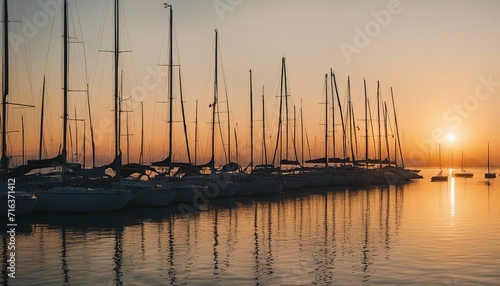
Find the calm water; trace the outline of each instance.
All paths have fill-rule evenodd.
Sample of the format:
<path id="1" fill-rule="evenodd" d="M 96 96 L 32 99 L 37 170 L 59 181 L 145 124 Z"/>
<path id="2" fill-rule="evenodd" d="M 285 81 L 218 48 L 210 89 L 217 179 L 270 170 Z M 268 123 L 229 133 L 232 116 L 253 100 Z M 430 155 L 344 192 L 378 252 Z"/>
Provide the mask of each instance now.
<path id="1" fill-rule="evenodd" d="M 2 240 L 2 276 L 4 284 L 15 285 L 166 285 L 326 285 L 500 285 L 500 178 L 493 180 L 489 186 L 483 178 L 484 170 L 478 170 L 472 179 L 455 178 L 447 182 L 431 183 L 430 178 L 437 170 L 423 170 L 424 179 L 398 187 L 342 188 L 316 189 L 284 194 L 280 196 L 241 199 L 235 198 L 214 201 L 195 214 L 183 215 L 174 207 L 162 209 L 131 209 L 112 214 L 92 215 L 38 215 L 18 219 L 16 247 L 16 278 L 7 280 L 5 234 Z M 2 219 L 1 226 L 4 235 L 6 221 Z"/>

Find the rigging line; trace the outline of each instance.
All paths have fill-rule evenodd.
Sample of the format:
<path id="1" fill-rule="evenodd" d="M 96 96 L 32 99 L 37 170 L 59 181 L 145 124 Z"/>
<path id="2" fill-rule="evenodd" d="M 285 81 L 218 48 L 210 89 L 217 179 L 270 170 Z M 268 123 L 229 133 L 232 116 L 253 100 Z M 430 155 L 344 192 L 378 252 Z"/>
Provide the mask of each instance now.
<path id="1" fill-rule="evenodd" d="M 221 139 L 221 143 L 224 153 L 226 163 L 227 161 L 228 163 L 228 157 L 226 149 L 226 147 L 223 134 L 220 117 L 220 113 L 221 113 L 219 109 L 220 103 L 219 105 L 217 101 L 217 103 L 215 107 L 217 108 L 217 118 L 219 131 Z"/>
<path id="2" fill-rule="evenodd" d="M 230 162 L 229 161 L 231 157 L 231 142 L 230 137 L 231 139 L 230 124 L 230 118 L 231 116 L 229 108 L 228 95 L 227 85 L 226 80 L 225 71 L 223 63 L 222 54 L 220 47 L 220 38 L 217 40 L 219 41 L 219 45 L 218 49 L 220 58 L 220 64 L 221 66 L 223 79 L 225 96 L 226 102 L 226 107 L 227 117 L 228 123 L 227 121 L 228 129 L 228 144 L 227 142 L 228 150 L 228 156 L 226 161 Z"/>
<path id="3" fill-rule="evenodd" d="M 28 80 L 29 90 L 30 88 L 31 94 L 32 102 L 34 102 L 34 95 L 32 83 L 32 70 L 29 59 L 28 55 L 29 47 L 29 43 L 27 40 L 25 43 L 25 49 L 21 49 L 21 53 L 23 57 L 25 66 L 27 70 Z M 24 19 L 23 9 L 20 7 L 19 8 L 21 16 L 21 19 Z"/>
<path id="4" fill-rule="evenodd" d="M 85 44 L 83 44 L 83 56 L 84 58 L 83 60 L 84 64 L 84 73 L 85 73 L 84 77 L 86 80 L 85 79 L 85 83 L 87 86 L 89 82 L 88 77 L 88 71 L 87 58 L 86 53 Z M 82 40 L 81 39 L 82 43 L 86 42 L 85 41 L 81 23 L 79 10 L 78 7 L 76 0 L 75 2 L 75 6 L 77 18 L 79 25 L 78 25 L 80 29 L 80 33 Z"/>
<path id="5" fill-rule="evenodd" d="M 49 52 L 51 49 L 51 45 L 52 41 L 51 40 L 53 36 L 53 32 L 54 28 L 55 20 L 56 17 L 52 17 L 52 23 L 50 31 L 48 45 L 45 62 L 44 70 L 44 74 L 48 73 L 47 72 L 47 69 L 49 56 Z M 59 7 L 56 7 L 56 9 L 59 9 Z M 58 5 L 60 4 L 55 4 Z"/>
<path id="6" fill-rule="evenodd" d="M 102 73 L 105 69 L 104 68 L 105 59 L 109 56 L 105 54 L 101 69 L 99 66 L 99 58 L 100 52 L 95 52 L 93 57 L 92 64 L 90 69 L 93 76 L 90 80 L 93 84 L 89 86 L 94 86 L 98 80 L 98 90 L 96 91 L 98 96 L 95 97 L 95 103 L 98 107 L 101 96 L 99 96 L 102 92 L 104 77 Z M 94 51 L 99 51 L 99 47 L 103 46 L 103 41 L 104 29 L 106 22 L 107 17 L 106 17 L 109 13 L 110 5 L 112 5 L 112 1 L 108 1 L 108 5 L 105 5 L 104 10 L 101 17 L 101 22 L 98 31 L 97 39 L 95 46 Z M 112 37 L 107 37 L 110 42 Z"/>

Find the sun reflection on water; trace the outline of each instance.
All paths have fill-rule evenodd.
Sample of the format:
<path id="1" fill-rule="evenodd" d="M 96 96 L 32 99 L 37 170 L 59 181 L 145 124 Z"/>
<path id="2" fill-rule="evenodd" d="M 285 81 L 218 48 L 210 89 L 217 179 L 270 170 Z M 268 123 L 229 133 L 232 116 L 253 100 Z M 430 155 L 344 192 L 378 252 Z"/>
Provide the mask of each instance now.
<path id="1" fill-rule="evenodd" d="M 450 180 L 449 189 L 450 187 L 450 213 L 453 218 L 455 215 L 455 177 L 451 177 Z"/>

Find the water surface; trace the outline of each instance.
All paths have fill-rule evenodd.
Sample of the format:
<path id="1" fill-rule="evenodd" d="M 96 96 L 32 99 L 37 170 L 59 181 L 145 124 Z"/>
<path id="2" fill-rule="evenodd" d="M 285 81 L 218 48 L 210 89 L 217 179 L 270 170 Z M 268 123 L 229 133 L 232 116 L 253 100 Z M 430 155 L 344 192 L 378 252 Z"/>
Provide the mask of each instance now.
<path id="1" fill-rule="evenodd" d="M 90 215 L 33 215 L 18 219 L 16 247 L 17 266 L 15 279 L 8 278 L 5 264 L 7 252 L 5 230 L 6 221 L 2 220 L 2 280 L 10 285 L 74 285 L 78 284 L 117 285 L 316 285 L 332 284 L 341 285 L 500 285 L 500 179 L 491 180 L 491 185 L 483 178 L 483 170 L 478 170 L 472 179 L 451 178 L 449 182 L 430 182 L 430 178 L 437 170 L 423 170 L 424 179 L 401 186 L 379 187 L 307 189 L 272 197 L 236 198 L 214 200 L 195 214 L 181 214 L 177 206 L 159 209 L 136 208 L 108 214 Z"/>

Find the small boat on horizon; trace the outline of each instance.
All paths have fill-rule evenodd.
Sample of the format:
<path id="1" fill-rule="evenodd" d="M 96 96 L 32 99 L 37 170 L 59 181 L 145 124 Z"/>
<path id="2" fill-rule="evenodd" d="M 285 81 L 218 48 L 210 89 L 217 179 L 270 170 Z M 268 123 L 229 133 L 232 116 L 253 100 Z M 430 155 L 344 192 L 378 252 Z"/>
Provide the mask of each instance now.
<path id="1" fill-rule="evenodd" d="M 494 173 L 490 172 L 490 152 L 489 141 L 488 144 L 488 152 L 487 152 L 488 154 L 487 159 L 488 157 L 487 164 L 487 173 L 484 174 L 486 175 L 484 175 L 486 179 L 492 179 L 496 178 L 496 173 Z"/>
<path id="2" fill-rule="evenodd" d="M 464 155 L 462 151 L 462 167 L 461 172 L 458 172 L 454 173 L 455 178 L 456 177 L 465 178 L 472 178 L 473 176 L 473 174 L 465 170 L 465 166 Z"/>
<path id="3" fill-rule="evenodd" d="M 443 175 L 443 171 L 441 168 L 441 154 L 440 143 L 439 145 L 439 168 L 440 170 L 438 174 L 432 177 L 431 178 L 431 182 L 439 182 L 448 181 L 448 177 L 447 175 Z"/>

